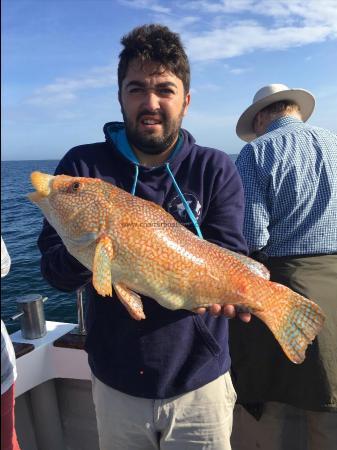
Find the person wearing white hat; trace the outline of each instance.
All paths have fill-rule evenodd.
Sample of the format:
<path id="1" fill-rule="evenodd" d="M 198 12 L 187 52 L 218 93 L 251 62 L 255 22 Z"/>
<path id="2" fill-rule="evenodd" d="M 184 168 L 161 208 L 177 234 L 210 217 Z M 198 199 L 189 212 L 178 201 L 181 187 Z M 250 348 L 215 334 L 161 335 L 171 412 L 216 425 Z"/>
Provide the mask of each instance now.
<path id="1" fill-rule="evenodd" d="M 315 105 L 315 98 L 309 91 L 302 89 L 291 89 L 283 84 L 271 84 L 261 88 L 255 95 L 252 104 L 243 112 L 238 121 L 236 129 L 237 135 L 242 139 L 249 142 L 261 134 L 255 129 L 257 122 L 253 119 L 260 119 L 260 124 L 262 117 L 269 123 L 273 120 L 274 116 L 266 111 L 264 115 L 259 113 L 269 106 L 273 104 L 277 107 L 276 102 L 288 102 L 288 107 L 286 111 L 279 111 L 279 116 L 294 115 L 301 118 L 304 123 L 308 120 L 313 112 Z M 266 119 L 268 115 L 271 120 Z"/>
<path id="2" fill-rule="evenodd" d="M 242 149 L 236 161 L 236 165 L 243 181 L 245 196 L 245 211 L 244 232 L 251 256 L 263 262 L 270 269 L 271 280 L 285 285 L 320 304 L 326 315 L 326 321 L 322 331 L 307 352 L 305 361 L 299 365 L 290 364 L 268 331 L 258 319 L 252 318 L 250 326 L 242 327 L 238 321 L 230 321 L 230 346 L 232 362 L 232 376 L 239 403 L 235 411 L 232 439 L 233 450 L 249 450 L 256 448 L 263 450 L 331 450 L 337 447 L 337 133 L 307 124 L 315 105 L 314 96 L 306 90 L 290 88 L 283 84 L 271 84 L 260 89 L 255 95 L 252 103 L 239 118 L 236 129 L 237 135 L 247 143 Z"/>

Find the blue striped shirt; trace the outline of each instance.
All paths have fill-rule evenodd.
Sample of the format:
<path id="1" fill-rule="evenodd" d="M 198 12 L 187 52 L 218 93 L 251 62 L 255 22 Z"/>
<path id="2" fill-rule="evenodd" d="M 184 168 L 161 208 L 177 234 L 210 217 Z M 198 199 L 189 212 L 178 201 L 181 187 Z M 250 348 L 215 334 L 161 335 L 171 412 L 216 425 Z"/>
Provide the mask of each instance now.
<path id="1" fill-rule="evenodd" d="M 236 164 L 243 181 L 246 203 L 244 233 L 251 253 L 262 249 L 269 256 L 285 256 L 307 254 L 328 254 L 337 252 L 337 135 L 333 132 L 306 124 L 294 117 L 286 116 L 273 121 L 269 126 L 266 133 L 243 147 L 237 159 Z"/>

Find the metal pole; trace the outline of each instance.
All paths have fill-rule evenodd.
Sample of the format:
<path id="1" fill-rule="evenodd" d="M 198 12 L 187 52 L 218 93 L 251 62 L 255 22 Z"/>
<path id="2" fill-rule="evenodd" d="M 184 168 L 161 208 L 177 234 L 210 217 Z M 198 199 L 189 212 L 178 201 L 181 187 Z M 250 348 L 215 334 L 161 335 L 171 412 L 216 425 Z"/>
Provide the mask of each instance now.
<path id="1" fill-rule="evenodd" d="M 83 298 L 83 294 L 84 288 L 76 290 L 77 302 L 77 309 L 78 321 L 78 325 L 72 332 L 72 334 L 87 335 L 86 331 L 84 317 Z"/>

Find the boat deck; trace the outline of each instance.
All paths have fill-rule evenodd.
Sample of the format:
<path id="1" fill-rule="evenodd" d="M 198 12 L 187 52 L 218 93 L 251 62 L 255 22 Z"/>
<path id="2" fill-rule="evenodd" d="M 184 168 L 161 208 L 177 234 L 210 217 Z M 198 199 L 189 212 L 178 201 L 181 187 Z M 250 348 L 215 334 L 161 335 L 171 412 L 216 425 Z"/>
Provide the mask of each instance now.
<path id="1" fill-rule="evenodd" d="M 19 331 L 11 335 L 17 359 L 16 403 L 15 408 L 17 434 L 22 450 L 99 450 L 97 426 L 91 391 L 91 375 L 87 360 L 87 355 L 84 349 L 85 336 L 72 333 L 76 325 L 56 322 L 46 322 L 47 334 L 40 339 L 28 340 L 24 339 Z"/>

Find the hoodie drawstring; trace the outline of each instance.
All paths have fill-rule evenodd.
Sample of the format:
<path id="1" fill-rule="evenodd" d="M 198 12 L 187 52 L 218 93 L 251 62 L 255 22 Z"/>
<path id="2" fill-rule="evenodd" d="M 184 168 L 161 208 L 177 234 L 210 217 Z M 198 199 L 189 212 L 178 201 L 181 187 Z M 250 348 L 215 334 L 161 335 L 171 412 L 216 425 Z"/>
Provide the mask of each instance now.
<path id="1" fill-rule="evenodd" d="M 190 207 L 178 185 L 172 172 L 169 166 L 169 162 L 165 162 L 165 167 L 167 172 L 170 176 L 172 180 L 174 186 L 181 200 L 190 219 L 192 223 L 196 230 L 197 234 L 199 238 L 203 239 L 203 236 L 200 228 L 196 218 L 195 217 Z M 138 179 L 139 173 L 139 168 L 137 164 L 135 164 L 135 174 L 132 188 L 131 190 L 131 194 L 135 196 L 136 187 Z"/>
<path id="2" fill-rule="evenodd" d="M 138 179 L 139 173 L 139 168 L 137 164 L 135 164 L 135 173 L 133 185 L 131 190 L 131 194 L 134 195 L 135 195 L 136 187 Z"/>
<path id="3" fill-rule="evenodd" d="M 171 170 L 167 161 L 165 165 L 166 170 L 170 176 L 174 185 L 175 188 L 182 202 L 191 221 L 195 228 L 198 235 L 202 240 L 204 238 L 203 237 L 198 223 L 191 209 L 182 192 L 179 187 Z"/>

